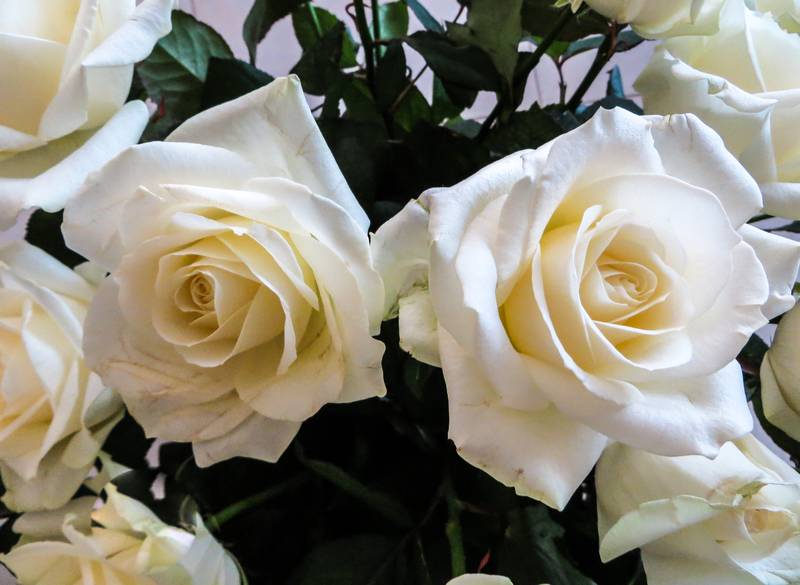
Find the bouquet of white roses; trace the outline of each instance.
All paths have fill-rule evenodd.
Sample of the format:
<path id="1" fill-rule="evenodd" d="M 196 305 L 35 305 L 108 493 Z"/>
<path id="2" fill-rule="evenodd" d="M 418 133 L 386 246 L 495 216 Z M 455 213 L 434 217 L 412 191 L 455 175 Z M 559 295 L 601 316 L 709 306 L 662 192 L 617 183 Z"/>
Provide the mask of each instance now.
<path id="1" fill-rule="evenodd" d="M 441 23 L 421 0 L 355 0 L 347 6 L 348 23 L 311 0 L 255 0 L 243 26 L 250 62 L 237 59 L 220 34 L 168 0 L 0 1 L 0 218 L 5 228 L 28 216 L 26 237 L 0 246 L 0 475 L 3 485 L 0 560 L 22 585 L 407 585 L 800 585 L 800 316 L 793 297 L 800 256 L 800 94 L 800 4 L 786 0 L 458 0 L 454 22 Z M 256 47 L 278 20 L 289 16 L 303 54 L 288 77 L 272 78 L 269 61 L 256 65 Z M 559 100 L 523 107 L 527 78 L 548 61 L 560 74 Z M 635 86 L 642 100 L 626 94 L 614 56 L 647 43 L 655 52 Z M 576 85 L 565 82 L 566 63 L 586 52 L 594 55 Z M 492 92 L 496 103 L 485 120 L 469 116 L 479 92 Z M 589 88 L 608 70 L 607 96 L 591 102 Z M 412 51 L 425 61 L 416 72 L 406 65 Z"/>

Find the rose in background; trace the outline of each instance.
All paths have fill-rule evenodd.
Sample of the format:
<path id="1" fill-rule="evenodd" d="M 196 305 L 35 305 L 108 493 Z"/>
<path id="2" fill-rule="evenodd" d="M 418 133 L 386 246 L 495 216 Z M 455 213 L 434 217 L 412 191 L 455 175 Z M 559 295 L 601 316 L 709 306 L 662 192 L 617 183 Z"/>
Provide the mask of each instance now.
<path id="1" fill-rule="evenodd" d="M 469 574 L 467 575 L 463 575 L 452 580 L 447 585 L 512 585 L 511 581 L 506 577 L 477 574 Z"/>
<path id="2" fill-rule="evenodd" d="M 645 112 L 655 114 L 694 113 L 721 135 L 727 148 L 737 157 L 759 183 L 764 197 L 764 213 L 800 219 L 800 157 L 796 137 L 800 122 L 800 36 L 783 30 L 772 16 L 747 9 L 740 0 L 729 2 L 724 14 L 720 31 L 712 36 L 689 36 L 670 39 L 657 49 L 651 61 L 636 83 L 636 87 L 643 97 Z"/>
<path id="3" fill-rule="evenodd" d="M 765 417 L 774 425 L 796 440 L 800 440 L 800 358 L 800 307 L 796 307 L 782 317 L 775 334 L 772 344 L 764 357 L 760 367 L 761 399 Z"/>
<path id="4" fill-rule="evenodd" d="M 686 34 L 710 34 L 718 29 L 720 14 L 727 0 L 672 0 L 667 2 L 663 0 L 584 0 L 592 9 L 612 20 L 621 23 L 629 23 L 637 33 L 647 38 L 660 38 Z M 562 4 L 571 4 L 574 10 L 582 4 L 582 0 L 558 0 Z"/>
<path id="5" fill-rule="evenodd" d="M 70 246 L 112 273 L 100 288 L 87 320 L 85 347 L 88 361 L 122 396 L 129 410 L 149 435 L 172 441 L 192 442 L 198 464 L 203 465 L 240 455 L 274 462 L 286 448 L 304 421 L 329 402 L 350 402 L 384 394 L 381 364 L 383 344 L 371 337 L 380 327 L 384 291 L 379 274 L 373 269 L 367 234 L 368 219 L 345 182 L 313 119 L 296 78 L 282 78 L 253 93 L 200 114 L 183 124 L 163 143 L 148 143 L 129 149 L 102 170 L 66 209 L 64 232 Z"/>
<path id="6" fill-rule="evenodd" d="M 759 11 L 771 13 L 781 26 L 787 31 L 796 33 L 800 32 L 800 2 L 797 0 L 747 0 L 748 6 Z"/>
<path id="7" fill-rule="evenodd" d="M 54 585 L 111 585 L 122 583 L 141 585 L 238 585 L 241 581 L 235 562 L 205 528 L 200 518 L 196 517 L 193 532 L 165 524 L 143 504 L 118 492 L 114 484 L 107 484 L 105 504 L 93 511 L 94 497 L 85 497 L 72 501 L 62 510 L 26 514 L 16 521 L 13 529 L 22 535 L 21 541 L 7 554 L 1 556 L 0 560 L 15 574 L 21 585 L 33 585 L 45 582 Z"/>
<path id="8" fill-rule="evenodd" d="M 136 7 L 135 0 L 64 0 L 56 3 L 43 0 L 3 1 L 0 6 L 0 128 L 0 227 L 10 227 L 20 210 L 34 206 L 57 212 L 88 176 L 123 149 L 137 142 L 148 120 L 148 111 L 142 102 L 133 102 L 123 107 L 131 86 L 134 63 L 147 57 L 157 40 L 170 31 L 170 16 L 174 0 L 146 0 Z"/>
<path id="9" fill-rule="evenodd" d="M 619 109 L 599 111 L 587 124 L 533 151 L 523 151 L 493 164 L 453 188 L 430 192 L 402 212 L 387 228 L 407 235 L 377 247 L 375 253 L 386 280 L 399 293 L 424 289 L 424 275 L 406 268 L 419 265 L 419 251 L 430 245 L 430 295 L 438 326 L 438 346 L 449 397 L 450 435 L 462 457 L 519 492 L 561 509 L 595 464 L 610 439 L 667 456 L 698 454 L 714 457 L 721 444 L 750 432 L 751 422 L 736 356 L 752 333 L 794 304 L 791 291 L 800 258 L 799 245 L 745 224 L 762 207 L 758 187 L 711 130 L 692 116 L 641 118 Z M 407 238 L 414 233 L 425 240 L 412 245 Z"/>
<path id="10" fill-rule="evenodd" d="M 74 272 L 42 251 L 24 242 L 18 242 L 0 249 L 0 359 L 3 374 L 0 383 L 0 471 L 6 491 L 2 501 L 14 511 L 58 508 L 69 500 L 87 476 L 106 437 L 122 415 L 122 406 L 117 395 L 104 387 L 99 377 L 88 369 L 84 361 L 81 348 L 83 321 L 95 291 L 92 272 L 86 265 Z"/>
<path id="11" fill-rule="evenodd" d="M 800 577 L 800 475 L 750 435 L 733 443 L 727 443 L 713 461 L 697 456 L 670 458 L 660 457 L 620 445 L 611 446 L 600 460 L 596 472 L 601 558 L 608 561 L 640 546 L 649 585 L 763 584 L 796 583 Z"/>

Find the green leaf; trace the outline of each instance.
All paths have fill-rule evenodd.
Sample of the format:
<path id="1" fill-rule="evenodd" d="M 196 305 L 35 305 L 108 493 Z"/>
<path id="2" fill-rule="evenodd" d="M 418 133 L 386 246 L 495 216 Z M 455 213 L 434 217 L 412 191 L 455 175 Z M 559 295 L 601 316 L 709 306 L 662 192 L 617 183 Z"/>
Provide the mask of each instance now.
<path id="1" fill-rule="evenodd" d="M 186 13 L 178 10 L 172 12 L 172 32 L 158 42 L 149 57 L 137 66 L 137 71 L 149 97 L 159 105 L 159 109 L 146 134 L 146 139 L 161 138 L 183 121 L 200 111 L 203 88 L 210 59 L 214 57 L 226 59 L 233 58 L 233 54 L 225 41 L 215 30 Z"/>
<path id="2" fill-rule="evenodd" d="M 334 464 L 323 461 L 305 458 L 298 449 L 298 458 L 304 466 L 317 475 L 333 484 L 347 494 L 356 499 L 394 523 L 399 526 L 409 528 L 413 525 L 410 515 L 403 505 L 389 495 L 367 486 Z"/>
<path id="3" fill-rule="evenodd" d="M 293 12 L 297 7 L 306 2 L 306 0 L 255 0 L 244 22 L 243 35 L 249 54 L 251 64 L 255 64 L 257 46 L 264 38 L 274 23 Z"/>
<path id="4" fill-rule="evenodd" d="M 590 119 L 601 107 L 607 109 L 622 108 L 638 115 L 643 115 L 643 110 L 637 103 L 632 100 L 611 95 L 593 103 L 589 106 L 578 110 L 578 114 L 581 119 L 586 120 Z"/>
<path id="5" fill-rule="evenodd" d="M 606 96 L 623 99 L 625 98 L 623 81 L 621 71 L 618 65 L 615 65 L 609 73 L 609 79 L 607 85 Z"/>
<path id="6" fill-rule="evenodd" d="M 362 206 L 369 211 L 375 199 L 383 160 L 388 150 L 388 138 L 385 126 L 381 123 L 350 119 L 330 118 L 321 118 L 318 123 L 335 158 L 347 181 Z"/>
<path id="7" fill-rule="evenodd" d="M 404 2 L 400 1 L 381 3 L 378 9 L 380 38 L 384 40 L 399 39 L 405 37 L 408 31 L 409 22 L 408 7 Z"/>
<path id="8" fill-rule="evenodd" d="M 30 243 L 40 248 L 64 264 L 72 268 L 87 260 L 66 246 L 61 229 L 61 225 L 63 221 L 63 211 L 49 213 L 39 209 L 32 214 L 27 225 L 25 239 Z"/>
<path id="9" fill-rule="evenodd" d="M 522 0 L 473 0 L 469 9 L 467 22 L 463 25 L 454 23 L 448 24 L 448 36 L 458 43 L 478 47 L 490 56 L 497 70 L 510 88 L 513 80 L 518 56 L 518 46 L 522 35 L 521 16 Z"/>
<path id="10" fill-rule="evenodd" d="M 489 55 L 479 48 L 470 45 L 460 46 L 455 44 L 444 35 L 427 31 L 419 31 L 405 39 L 409 46 L 421 54 L 435 74 L 444 82 L 460 90 L 478 90 L 496 91 L 500 90 L 500 79 Z"/>
<path id="11" fill-rule="evenodd" d="M 544 37 L 551 31 L 564 10 L 570 10 L 570 7 L 558 8 L 552 0 L 523 0 L 522 13 L 522 28 L 534 37 Z M 605 34 L 608 30 L 608 20 L 591 10 L 583 10 L 578 12 L 567 26 L 561 32 L 558 37 L 559 41 L 571 42 L 593 34 Z"/>
<path id="12" fill-rule="evenodd" d="M 439 77 L 434 76 L 433 83 L 433 93 L 431 118 L 433 123 L 438 123 L 445 120 L 457 117 L 465 108 L 455 103 L 448 93 L 443 83 Z"/>
<path id="13" fill-rule="evenodd" d="M 381 571 L 381 575 L 375 575 L 389 559 L 390 562 L 396 545 L 393 541 L 379 534 L 363 534 L 322 544 L 310 552 L 288 580 L 289 585 L 367 585 L 371 583 L 375 585 L 387 585 L 391 583 L 404 583 L 398 578 L 391 579 L 391 572 L 388 567 Z"/>
<path id="14" fill-rule="evenodd" d="M 386 111 L 393 105 L 410 81 L 406 72 L 406 61 L 404 48 L 400 42 L 393 42 L 387 48 L 383 57 L 379 62 L 375 74 L 375 98 L 381 111 Z"/>
<path id="15" fill-rule="evenodd" d="M 485 140 L 485 144 L 495 154 L 503 156 L 524 149 L 536 148 L 565 132 L 549 113 L 542 109 L 535 103 L 529 111 L 513 113 L 507 122 L 493 128 Z"/>
<path id="16" fill-rule="evenodd" d="M 507 575 L 515 585 L 535 585 L 541 583 L 547 583 L 551 585 L 594 585 L 593 581 L 577 570 L 561 551 L 558 545 L 565 532 L 563 527 L 553 521 L 545 507 L 538 505 L 515 510 L 509 514 L 510 520 L 505 539 L 499 552 L 498 561 L 502 574 Z"/>
<path id="17" fill-rule="evenodd" d="M 604 35 L 594 35 L 572 42 L 563 50 L 558 53 L 567 59 L 584 52 L 596 49 L 600 47 L 604 39 Z M 646 40 L 637 35 L 632 29 L 626 29 L 619 34 L 617 40 L 617 44 L 615 48 L 615 53 L 628 51 L 636 47 Z"/>
<path id="18" fill-rule="evenodd" d="M 445 29 L 430 13 L 421 3 L 419 0 L 405 0 L 406 3 L 426 30 L 438 33 L 444 33 Z"/>
<path id="19" fill-rule="evenodd" d="M 292 12 L 292 21 L 295 35 L 301 47 L 304 52 L 311 50 L 323 37 L 325 33 L 337 26 L 340 21 L 334 14 L 322 8 L 315 7 L 311 2 L 300 6 Z M 343 68 L 349 68 L 357 65 L 356 56 L 357 46 L 346 27 L 342 42 L 341 59 L 339 65 Z"/>
<path id="20" fill-rule="evenodd" d="M 222 59 L 213 56 L 209 62 L 206 80 L 203 89 L 201 104 L 203 110 L 237 98 L 271 82 L 274 78 L 270 75 L 254 67 L 248 63 L 237 59 Z"/>
<path id="21" fill-rule="evenodd" d="M 404 94 L 398 105 L 394 115 L 394 119 L 397 125 L 407 132 L 410 132 L 416 124 L 423 121 L 432 123 L 432 118 L 431 107 L 424 96 L 416 86 L 411 86 Z"/>
<path id="22" fill-rule="evenodd" d="M 342 54 L 342 47 L 344 35 L 344 24 L 338 21 L 333 27 L 329 29 L 317 43 L 309 50 L 303 53 L 301 58 L 291 71 L 300 78 L 305 92 L 314 95 L 324 95 L 341 77 L 340 63 Z"/>

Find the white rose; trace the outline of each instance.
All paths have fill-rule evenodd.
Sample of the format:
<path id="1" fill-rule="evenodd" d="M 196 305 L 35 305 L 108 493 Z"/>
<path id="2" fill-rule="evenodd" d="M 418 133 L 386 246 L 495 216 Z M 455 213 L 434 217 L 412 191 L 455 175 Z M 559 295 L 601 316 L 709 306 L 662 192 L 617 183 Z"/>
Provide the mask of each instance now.
<path id="1" fill-rule="evenodd" d="M 505 577 L 480 574 L 466 574 L 468 575 L 463 575 L 449 581 L 447 585 L 512 585 L 511 581 Z"/>
<path id="2" fill-rule="evenodd" d="M 721 135 L 727 148 L 736 155 L 761 186 L 766 213 L 800 219 L 800 150 L 796 148 L 796 137 L 800 127 L 800 36 L 784 31 L 770 16 L 753 12 L 734 2 L 726 12 L 722 28 L 717 34 L 707 37 L 681 37 L 668 40 L 654 54 L 651 61 L 636 83 L 636 88 L 643 96 L 645 112 L 655 114 L 694 113 Z"/>
<path id="3" fill-rule="evenodd" d="M 171 29 L 170 15 L 174 0 L 145 0 L 137 7 L 134 0 L 60 0 L 56 2 L 41 0 L 4 0 L 0 5 L 0 79 L 4 80 L 0 90 L 0 227 L 8 227 L 21 209 L 34 206 L 57 212 L 80 186 L 87 175 L 97 169 L 123 149 L 137 142 L 148 120 L 148 110 L 142 102 L 133 102 L 123 107 L 130 89 L 134 63 L 145 58 L 159 38 Z"/>
<path id="4" fill-rule="evenodd" d="M 796 306 L 782 317 L 771 346 L 764 356 L 760 369 L 761 397 L 764 414 L 769 421 L 795 440 L 800 441 L 800 306 Z"/>
<path id="5" fill-rule="evenodd" d="M 0 383 L 0 474 L 7 491 L 3 498 L 5 504 L 15 510 L 50 509 L 61 506 L 75 493 L 93 464 L 105 438 L 122 415 L 122 406 L 117 396 L 104 387 L 99 377 L 88 369 L 83 360 L 81 346 L 83 321 L 94 292 L 94 285 L 81 275 L 69 269 L 42 251 L 24 242 L 18 242 L 0 249 L 0 362 L 3 374 Z"/>
<path id="6" fill-rule="evenodd" d="M 21 585 L 114 585 L 123 583 L 133 585 L 239 585 L 241 579 L 235 562 L 207 530 L 198 515 L 194 533 L 165 524 L 143 504 L 119 493 L 110 483 L 106 488 L 107 501 L 99 509 L 91 511 L 96 498 L 88 497 L 73 501 L 63 511 L 23 515 L 14 525 L 14 530 L 23 535 L 20 543 L 0 559 L 16 576 Z"/>
<path id="7" fill-rule="evenodd" d="M 648 38 L 659 38 L 689 34 L 711 34 L 718 28 L 720 13 L 727 0 L 584 0 L 592 9 L 610 19 L 620 23 L 629 23 L 641 35 Z M 570 3 L 575 10 L 581 4 L 581 0 L 561 0 L 561 4 Z"/>
<path id="8" fill-rule="evenodd" d="M 205 465 L 238 455 L 275 462 L 305 421 L 327 403 L 349 402 L 385 394 L 381 365 L 383 344 L 371 337 L 381 326 L 383 283 L 372 265 L 367 232 L 368 219 L 348 187 L 316 125 L 296 77 L 280 79 L 255 92 L 198 115 L 181 126 L 164 142 L 133 146 L 104 168 L 66 209 L 63 228 L 68 244 L 112 273 L 100 288 L 87 320 L 85 348 L 89 363 L 121 394 L 130 411 L 150 436 L 192 443 L 199 464 Z"/>
<path id="9" fill-rule="evenodd" d="M 792 305 L 791 289 L 800 259 L 798 244 L 745 224 L 762 206 L 757 186 L 712 131 L 691 116 L 641 117 L 619 110 L 602 110 L 583 126 L 537 149 L 508 156 L 451 188 L 427 193 L 395 219 L 391 229 L 414 235 L 428 219 L 415 205 L 429 210 L 430 294 L 438 323 L 439 347 L 450 403 L 450 435 L 463 458 L 521 493 L 560 509 L 589 472 L 610 439 L 665 455 L 715 454 L 724 442 L 749 432 L 752 425 L 736 355 L 754 331 Z M 401 270 L 413 246 L 402 239 L 392 255 L 384 247 L 376 252 L 387 283 L 424 281 L 392 273 L 392 264 L 379 257 L 394 257 Z"/>
<path id="10" fill-rule="evenodd" d="M 800 32 L 800 0 L 748 0 L 748 5 L 753 8 L 762 12 L 769 12 L 785 30 L 796 33 Z"/>
<path id="11" fill-rule="evenodd" d="M 800 475 L 753 437 L 749 436 L 734 443 L 727 443 L 713 461 L 697 456 L 669 458 L 660 457 L 619 445 L 609 448 L 600 460 L 596 473 L 601 558 L 606 562 L 640 546 L 649 585 L 788 585 L 800 582 Z"/>

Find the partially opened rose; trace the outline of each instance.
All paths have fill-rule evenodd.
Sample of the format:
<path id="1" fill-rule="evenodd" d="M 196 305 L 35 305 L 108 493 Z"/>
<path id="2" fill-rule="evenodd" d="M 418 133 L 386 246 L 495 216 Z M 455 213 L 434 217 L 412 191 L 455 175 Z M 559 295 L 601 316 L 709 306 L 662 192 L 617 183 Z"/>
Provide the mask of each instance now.
<path id="1" fill-rule="evenodd" d="M 105 489 L 106 501 L 99 509 L 91 511 L 96 498 L 88 497 L 73 501 L 65 509 L 54 512 L 26 514 L 15 523 L 14 530 L 22 534 L 21 542 L 0 560 L 14 573 L 21 585 L 207 585 L 239 585 L 241 579 L 235 562 L 207 530 L 198 516 L 195 520 L 194 532 L 168 525 L 141 503 L 118 492 L 110 483 Z"/>
<path id="2" fill-rule="evenodd" d="M 654 53 L 651 61 L 635 84 L 642 96 L 646 113 L 656 114 L 693 113 L 722 136 L 726 146 L 742 163 L 759 183 L 764 197 L 765 213 L 800 219 L 800 151 L 797 147 L 797 135 L 800 130 L 800 36 L 784 31 L 770 15 L 747 10 L 740 2 L 733 2 L 725 12 L 721 29 L 716 35 L 705 37 L 681 37 L 668 40 Z"/>
<path id="3" fill-rule="evenodd" d="M 770 348 L 765 354 L 760 369 L 761 397 L 764 414 L 771 423 L 796 440 L 800 441 L 800 306 L 796 306 L 782 317 Z"/>
<path id="4" fill-rule="evenodd" d="M 142 102 L 134 102 L 122 108 L 130 89 L 134 63 L 147 57 L 156 41 L 170 31 L 170 15 L 174 0 L 145 0 L 137 6 L 135 0 L 23 0 L 1 0 L 0 5 L 0 123 L 0 227 L 8 227 L 20 209 L 35 206 L 56 212 L 80 186 L 85 177 L 125 148 L 137 142 L 148 120 L 148 111 Z"/>
<path id="5" fill-rule="evenodd" d="M 695 456 L 670 458 L 654 456 L 619 444 L 609 448 L 598 464 L 596 475 L 601 559 L 609 561 L 640 546 L 648 585 L 789 585 L 800 582 L 800 475 L 751 435 L 734 443 L 725 444 L 714 461 Z"/>
<path id="6" fill-rule="evenodd" d="M 83 322 L 96 287 L 90 280 L 68 268 L 42 251 L 24 242 L 18 242 L 0 249 L 0 363 L 2 370 L 0 381 L 0 472 L 6 491 L 2 501 L 13 510 L 54 509 L 69 500 L 87 476 L 107 435 L 122 415 L 122 406 L 117 396 L 104 387 L 99 377 L 88 369 L 83 359 L 81 344 Z"/>
<path id="7" fill-rule="evenodd" d="M 150 436 L 192 443 L 198 462 L 203 465 L 238 455 L 273 461 L 284 451 L 304 421 L 329 402 L 350 402 L 384 394 L 381 364 L 383 344 L 371 337 L 380 327 L 383 299 L 382 281 L 372 265 L 367 233 L 368 219 L 349 189 L 311 115 L 296 77 L 279 79 L 262 89 L 191 118 L 162 143 L 141 144 L 124 152 L 101 171 L 66 209 L 64 232 L 69 245 L 110 272 L 90 310 L 86 328 L 85 348 L 88 361 L 108 383 L 120 392 L 130 411 Z"/>
<path id="8" fill-rule="evenodd" d="M 584 0 L 592 9 L 610 19 L 623 24 L 631 24 L 638 34 L 648 38 L 659 38 L 690 34 L 710 34 L 718 28 L 720 13 L 727 0 Z M 575 8 L 581 4 L 581 0 L 561 0 L 562 4 L 570 3 Z"/>
<path id="9" fill-rule="evenodd" d="M 384 246 L 375 250 L 386 281 L 405 283 L 392 289 L 400 295 L 421 290 L 425 277 L 406 274 L 409 261 L 430 242 L 429 287 L 450 404 L 450 435 L 462 457 L 523 494 L 561 509 L 589 472 L 610 439 L 665 455 L 703 454 L 712 457 L 724 442 L 749 432 L 752 425 L 736 355 L 754 331 L 793 305 L 791 289 L 800 259 L 799 245 L 745 224 L 762 207 L 758 187 L 710 129 L 691 116 L 641 117 L 619 110 L 601 110 L 583 126 L 537 149 L 510 155 L 451 188 L 426 193 L 389 227 L 408 235 L 423 233 L 420 245 L 398 240 L 396 249 Z M 423 330 L 436 329 L 430 319 Z"/>

